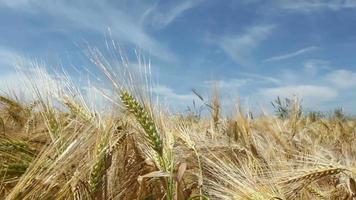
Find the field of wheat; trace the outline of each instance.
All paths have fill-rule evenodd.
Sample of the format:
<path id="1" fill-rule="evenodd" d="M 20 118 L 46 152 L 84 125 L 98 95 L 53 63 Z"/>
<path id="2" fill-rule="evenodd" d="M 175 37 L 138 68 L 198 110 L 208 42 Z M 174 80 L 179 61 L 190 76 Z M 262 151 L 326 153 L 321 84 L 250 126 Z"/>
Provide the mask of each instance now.
<path id="1" fill-rule="evenodd" d="M 110 108 L 103 112 L 88 104 L 92 103 L 67 79 L 55 87 L 51 84 L 44 83 L 50 87 L 45 90 L 36 84 L 32 85 L 34 97 L 32 101 L 23 101 L 5 93 L 0 98 L 0 199 L 142 199 L 146 200 L 155 199 L 179 200 L 190 199 L 249 199 L 253 200 L 292 199 L 356 199 L 356 121 L 350 117 L 345 117 L 340 109 L 329 115 L 316 112 L 304 112 L 298 101 L 278 99 L 272 104 L 276 112 L 272 114 L 261 114 L 254 116 L 238 106 L 229 110 L 234 110 L 233 115 L 224 115 L 218 94 L 213 93 L 210 98 L 206 98 L 195 92 L 206 108 L 208 114 L 198 115 L 194 112 L 173 113 L 156 102 L 151 95 L 148 74 L 130 70 L 124 62 L 115 67 L 93 50 L 91 57 L 93 63 L 99 67 L 110 84 L 111 92 L 102 94 L 106 98 Z M 44 73 L 38 73 L 42 81 L 50 81 Z"/>

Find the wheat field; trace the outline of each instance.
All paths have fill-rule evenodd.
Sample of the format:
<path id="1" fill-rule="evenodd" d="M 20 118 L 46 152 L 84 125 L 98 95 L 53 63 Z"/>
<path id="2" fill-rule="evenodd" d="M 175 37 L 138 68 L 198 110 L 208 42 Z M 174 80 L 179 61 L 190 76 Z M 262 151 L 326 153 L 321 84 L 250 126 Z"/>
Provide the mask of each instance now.
<path id="1" fill-rule="evenodd" d="M 331 114 L 325 114 L 317 112 L 304 112 L 298 100 L 290 99 L 278 99 L 271 104 L 276 113 L 253 116 L 237 105 L 232 115 L 224 115 L 218 94 L 213 92 L 212 98 L 205 98 L 195 92 L 208 111 L 206 115 L 198 115 L 194 112 L 182 113 L 172 113 L 153 99 L 147 74 L 130 70 L 124 62 L 117 66 L 110 64 L 96 51 L 92 49 L 91 60 L 102 72 L 110 84 L 111 92 L 102 94 L 107 100 L 109 109 L 103 112 L 95 108 L 77 86 L 67 79 L 59 84 L 51 85 L 47 74 L 37 69 L 40 79 L 49 84 L 46 90 L 35 84 L 32 85 L 34 97 L 31 101 L 23 101 L 7 93 L 0 97 L 0 199 L 128 199 L 206 200 L 221 199 L 279 200 L 296 199 L 356 199 L 356 120 L 343 114 L 341 109 Z"/>

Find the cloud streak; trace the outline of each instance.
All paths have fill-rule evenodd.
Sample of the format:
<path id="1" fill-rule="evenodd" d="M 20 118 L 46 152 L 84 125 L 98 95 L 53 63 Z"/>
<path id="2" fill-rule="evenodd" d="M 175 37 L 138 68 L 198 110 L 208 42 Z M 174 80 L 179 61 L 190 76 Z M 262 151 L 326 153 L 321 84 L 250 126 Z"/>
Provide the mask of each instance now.
<path id="1" fill-rule="evenodd" d="M 17 58 L 21 56 L 17 53 L 6 48 L 0 46 L 0 69 L 6 67 L 8 67 L 12 65 L 16 62 Z"/>
<path id="2" fill-rule="evenodd" d="M 272 62 L 284 60 L 288 59 L 301 55 L 314 51 L 319 50 L 320 48 L 315 46 L 312 46 L 308 47 L 298 50 L 294 52 L 282 55 L 272 57 L 265 60 L 264 62 Z"/>
<path id="3" fill-rule="evenodd" d="M 90 1 L 90 3 L 81 0 L 74 2 L 58 1 L 54 2 L 46 0 L 24 0 L 18 1 L 1 0 L 0 6 L 5 6 L 17 12 L 27 13 L 37 13 L 44 17 L 50 16 L 51 18 L 55 19 L 56 23 L 60 23 L 64 32 L 71 35 L 71 32 L 85 29 L 99 33 L 104 35 L 107 34 L 107 28 L 111 28 L 113 39 L 117 39 L 121 42 L 126 42 L 142 49 L 146 52 L 161 60 L 173 62 L 178 59 L 174 53 L 151 36 L 145 28 L 140 22 L 143 15 L 144 11 L 150 8 L 151 4 L 139 3 L 135 4 L 136 1 L 133 1 L 120 7 L 113 3 L 109 3 L 108 1 Z M 167 25 L 185 10 L 179 9 L 176 11 L 165 15 L 170 20 L 162 22 L 162 26 Z"/>
<path id="4" fill-rule="evenodd" d="M 12 49 L 0 46 L 0 73 L 8 72 L 10 71 L 14 72 L 18 67 L 24 67 L 26 68 L 30 66 L 28 65 L 33 65 L 34 61 L 28 58 L 21 53 Z"/>
<path id="5" fill-rule="evenodd" d="M 220 89 L 224 90 L 228 89 L 229 90 L 233 89 L 237 89 L 247 84 L 253 80 L 247 79 L 231 79 L 227 80 L 213 80 L 205 81 L 204 84 L 209 87 L 215 87 L 215 86 Z"/>
<path id="6" fill-rule="evenodd" d="M 340 69 L 332 71 L 326 75 L 326 79 L 333 84 L 339 88 L 344 89 L 355 87 L 356 87 L 356 72 L 344 69 Z"/>
<path id="7" fill-rule="evenodd" d="M 163 97 L 169 100 L 173 100 L 184 101 L 191 101 L 193 100 L 197 98 L 192 94 L 178 94 L 173 91 L 174 90 L 166 86 L 162 85 L 157 85 L 152 88 L 152 90 L 155 94 Z"/>
<path id="8" fill-rule="evenodd" d="M 147 10 L 143 16 L 143 22 L 149 24 L 158 29 L 160 29 L 164 28 L 170 24 L 175 21 L 175 19 L 182 15 L 185 12 L 193 8 L 203 1 L 200 0 L 187 0 L 183 1 L 180 1 L 176 3 L 171 3 L 170 5 L 166 6 L 160 6 L 157 3 L 153 6 Z"/>
<path id="9" fill-rule="evenodd" d="M 278 0 L 278 4 L 281 8 L 290 10 L 307 12 L 321 10 L 330 10 L 337 11 L 343 9 L 351 9 L 356 8 L 356 1 L 352 0 L 301 0 L 297 1 L 293 0 Z"/>
<path id="10" fill-rule="evenodd" d="M 253 51 L 271 34 L 275 26 L 271 25 L 256 25 L 248 28 L 243 34 L 231 36 L 223 36 L 219 44 L 220 48 L 231 58 L 236 62 L 243 65 L 246 65 L 250 63 Z"/>
<path id="11" fill-rule="evenodd" d="M 193 101 L 196 102 L 201 102 L 201 101 L 197 96 L 190 93 L 179 94 L 171 88 L 165 85 L 155 85 L 157 86 L 153 86 L 152 91 L 155 96 L 158 97 L 161 105 L 165 105 L 171 109 L 175 110 L 182 111 L 187 108 L 187 106 L 191 104 Z"/>

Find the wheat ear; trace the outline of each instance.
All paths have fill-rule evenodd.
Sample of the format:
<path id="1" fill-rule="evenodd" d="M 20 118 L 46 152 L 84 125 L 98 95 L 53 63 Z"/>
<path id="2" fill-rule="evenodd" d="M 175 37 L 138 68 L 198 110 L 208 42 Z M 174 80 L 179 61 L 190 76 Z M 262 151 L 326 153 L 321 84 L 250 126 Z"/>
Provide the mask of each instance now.
<path id="1" fill-rule="evenodd" d="M 76 102 L 75 101 L 68 98 L 65 98 L 64 101 L 64 103 L 68 108 L 73 116 L 79 117 L 81 119 L 86 122 L 91 120 L 94 117 L 92 113 L 88 112 L 84 107 L 80 105 Z"/>
<path id="2" fill-rule="evenodd" d="M 111 155 L 108 149 L 108 144 L 107 140 L 104 140 L 107 138 L 103 138 L 98 145 L 96 150 L 95 153 L 95 162 L 91 170 L 89 179 L 88 184 L 89 182 L 89 189 L 92 195 L 94 195 L 97 191 L 103 180 L 103 176 L 105 175 L 106 171 L 110 166 L 111 160 Z"/>
<path id="3" fill-rule="evenodd" d="M 163 155 L 163 142 L 160 136 L 156 127 L 153 119 L 148 111 L 146 111 L 144 107 L 127 91 L 121 91 L 120 97 L 127 110 L 134 115 L 136 119 L 144 130 L 145 136 L 152 148 L 157 154 L 158 160 L 160 166 L 164 171 L 168 172 L 174 169 L 165 161 L 170 160 L 170 157 L 166 160 Z M 169 178 L 163 181 L 166 185 L 167 191 L 166 199 L 173 199 L 173 192 L 174 184 L 172 178 Z"/>
<path id="4" fill-rule="evenodd" d="M 316 188 L 311 186 L 307 186 L 306 188 L 308 192 L 317 197 L 320 199 L 326 199 L 324 195 L 323 195 L 321 191 L 320 191 Z"/>
<path id="5" fill-rule="evenodd" d="M 295 183 L 301 181 L 309 181 L 311 182 L 319 179 L 326 176 L 333 175 L 340 173 L 346 170 L 347 169 L 334 167 L 332 168 L 323 169 L 318 171 L 317 171 L 305 174 L 305 175 L 298 177 L 290 179 L 284 182 L 284 183 L 288 184 Z"/>
<path id="6" fill-rule="evenodd" d="M 0 129 L 3 135 L 5 135 L 5 124 L 2 118 L 0 116 Z"/>
<path id="7" fill-rule="evenodd" d="M 151 116 L 129 92 L 125 91 L 122 91 L 120 97 L 123 103 L 126 107 L 129 112 L 134 115 L 137 120 L 143 129 L 145 133 L 145 135 L 151 146 L 157 153 L 162 159 L 163 155 L 163 143 L 161 138 L 158 132 L 154 122 Z"/>

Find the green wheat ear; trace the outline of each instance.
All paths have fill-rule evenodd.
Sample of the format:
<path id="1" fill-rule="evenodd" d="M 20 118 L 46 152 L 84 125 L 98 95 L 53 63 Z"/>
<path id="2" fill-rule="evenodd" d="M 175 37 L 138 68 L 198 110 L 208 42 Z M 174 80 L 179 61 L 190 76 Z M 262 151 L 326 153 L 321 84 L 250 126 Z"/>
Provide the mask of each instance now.
<path id="1" fill-rule="evenodd" d="M 137 120 L 143 129 L 144 129 L 145 135 L 153 149 L 157 152 L 157 153 L 161 158 L 163 155 L 163 148 L 162 141 L 151 116 L 130 93 L 126 91 L 122 91 L 120 97 L 123 103 L 126 107 L 129 112 L 134 115 Z"/>
<path id="2" fill-rule="evenodd" d="M 0 132 L 1 130 L 0 134 L 1 134 L 5 135 L 5 124 L 2 118 L 0 116 Z"/>
<path id="3" fill-rule="evenodd" d="M 93 194 L 97 191 L 105 174 L 107 169 L 110 167 L 111 157 L 110 153 L 107 150 L 107 142 L 105 141 L 101 141 L 95 153 L 95 162 L 90 173 L 89 181 L 88 182 L 90 187 L 89 188 L 90 192 Z"/>

